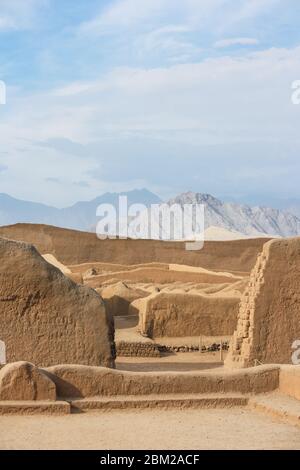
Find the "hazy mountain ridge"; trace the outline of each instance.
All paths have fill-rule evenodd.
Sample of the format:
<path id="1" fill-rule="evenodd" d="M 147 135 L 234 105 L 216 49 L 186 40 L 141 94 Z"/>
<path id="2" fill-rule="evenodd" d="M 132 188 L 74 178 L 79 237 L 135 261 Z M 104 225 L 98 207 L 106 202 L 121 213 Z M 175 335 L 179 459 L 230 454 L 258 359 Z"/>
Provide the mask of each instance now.
<path id="1" fill-rule="evenodd" d="M 118 202 L 119 196 L 127 196 L 129 205 L 131 204 L 142 203 L 148 207 L 152 204 L 158 204 L 162 202 L 160 198 L 146 189 L 142 189 L 121 193 L 106 193 L 90 201 L 80 201 L 69 207 L 60 209 L 42 204 L 26 201 L 19 200 L 5 194 L 0 194 L 0 226 L 11 225 L 17 223 L 42 223 L 59 227 L 85 231 L 91 231 L 97 222 L 96 214 L 96 210 L 99 205 L 104 203 L 113 205 L 118 208 Z"/>
<path id="2" fill-rule="evenodd" d="M 290 213 L 271 208 L 263 207 L 252 207 L 235 203 L 230 203 L 224 202 L 208 194 L 186 192 L 169 201 L 169 205 L 176 203 L 181 205 L 193 203 L 201 204 L 205 204 L 205 228 L 213 226 L 244 234 L 246 236 L 258 236 L 262 234 L 283 237 L 291 237 L 300 235 L 300 219 Z"/>
<path id="3" fill-rule="evenodd" d="M 222 201 L 208 194 L 186 192 L 169 201 L 169 205 L 176 203 L 182 205 L 192 203 L 205 204 L 205 228 L 213 227 L 215 231 L 218 227 L 223 234 L 232 232 L 233 236 L 257 237 L 270 235 L 278 237 L 287 237 L 300 236 L 300 218 L 283 210 L 257 206 L 253 207 L 246 205 Z M 158 204 L 162 203 L 160 198 L 146 189 L 130 191 L 126 193 L 106 193 L 90 201 L 82 201 L 66 208 L 60 209 L 37 203 L 19 200 L 4 194 L 0 194 L 0 225 L 11 225 L 17 223 L 42 223 L 55 226 L 91 232 L 97 223 L 96 212 L 97 207 L 102 203 L 111 204 L 118 208 L 118 199 L 120 195 L 128 196 L 128 204 L 142 203 L 148 207 L 152 204 Z"/>

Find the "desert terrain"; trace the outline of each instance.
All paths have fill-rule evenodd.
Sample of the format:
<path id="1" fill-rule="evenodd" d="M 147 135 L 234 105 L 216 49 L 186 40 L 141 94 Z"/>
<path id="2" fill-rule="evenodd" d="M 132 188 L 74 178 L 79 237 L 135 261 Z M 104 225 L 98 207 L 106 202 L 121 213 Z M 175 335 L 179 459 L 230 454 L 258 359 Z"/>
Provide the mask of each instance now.
<path id="1" fill-rule="evenodd" d="M 293 341 L 300 337 L 299 297 L 300 239 L 280 240 L 256 239 L 207 242 L 199 252 L 186 252 L 184 243 L 128 240 L 98 240 L 93 234 L 39 225 L 19 224 L 0 228 L 0 251 L 2 262 L 0 270 L 2 303 L 0 339 L 6 347 L 6 363 L 0 367 L 0 449 L 121 449 L 215 449 L 300 449 L 300 369 L 291 362 Z M 127 430 L 128 419 L 135 423 L 132 430 Z"/>

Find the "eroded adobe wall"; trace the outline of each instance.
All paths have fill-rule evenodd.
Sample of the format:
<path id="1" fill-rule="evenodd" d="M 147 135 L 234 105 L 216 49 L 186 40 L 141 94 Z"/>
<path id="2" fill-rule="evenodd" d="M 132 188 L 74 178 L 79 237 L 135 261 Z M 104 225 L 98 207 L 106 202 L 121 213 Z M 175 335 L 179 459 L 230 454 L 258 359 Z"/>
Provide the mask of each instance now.
<path id="1" fill-rule="evenodd" d="M 237 327 L 231 344 L 230 351 L 226 363 L 230 366 L 237 366 L 246 367 L 254 365 L 256 361 L 263 363 L 291 363 L 292 351 L 292 345 L 300 336 L 300 238 L 284 240 L 274 240 L 266 243 L 251 274 L 248 287 L 242 297 L 239 311 Z"/>
<path id="2" fill-rule="evenodd" d="M 78 285 L 66 277 L 56 268 L 45 261 L 32 245 L 0 238 L 0 339 L 6 343 L 6 362 L 28 361 L 40 366 L 46 366 L 62 363 L 68 363 L 92 365 L 114 366 L 114 328 L 112 319 L 106 312 L 102 299 L 94 290 Z"/>
<path id="3" fill-rule="evenodd" d="M 227 393 L 232 392 L 248 394 L 264 393 L 278 389 L 280 368 L 276 366 L 268 366 L 250 369 L 246 371 L 221 372 L 207 373 L 207 371 L 193 372 L 162 372 L 152 373 L 112 370 L 96 367 L 62 365 L 49 368 L 44 371 L 56 385 L 58 396 L 62 398 L 79 397 L 77 398 L 104 396 L 129 395 L 127 396 L 160 394 L 219 393 Z"/>
<path id="4" fill-rule="evenodd" d="M 186 251 L 184 242 L 168 242 L 148 240 L 98 240 L 95 234 L 58 228 L 45 225 L 27 224 L 17 224 L 9 227 L 0 227 L 0 236 L 33 244 L 40 253 L 51 253 L 61 262 L 67 265 L 101 261 L 99 262 L 116 263 L 126 265 L 150 263 L 152 262 L 181 264 L 225 271 L 235 271 L 250 272 L 254 265 L 257 256 L 266 240 L 260 239 L 213 242 L 205 242 L 204 249 L 197 251 Z"/>
<path id="5" fill-rule="evenodd" d="M 239 297 L 199 295 L 172 293 L 160 293 L 152 295 L 141 301 L 140 310 L 140 321 L 139 328 L 142 333 L 152 338 L 163 337 L 173 337 L 196 336 L 202 335 L 207 336 L 231 336 L 236 326 L 237 320 L 239 301 Z"/>

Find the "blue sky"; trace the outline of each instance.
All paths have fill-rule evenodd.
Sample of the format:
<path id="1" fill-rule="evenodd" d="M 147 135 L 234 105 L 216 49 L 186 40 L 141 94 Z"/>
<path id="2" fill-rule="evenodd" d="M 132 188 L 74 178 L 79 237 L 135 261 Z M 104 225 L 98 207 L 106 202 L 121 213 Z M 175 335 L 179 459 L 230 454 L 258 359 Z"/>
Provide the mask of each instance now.
<path id="1" fill-rule="evenodd" d="M 281 205 L 288 199 L 300 199 L 299 177 L 300 173 L 300 107 L 291 103 L 291 83 L 300 79 L 300 2 L 294 0 L 0 0 L 0 77 L 7 85 L 7 105 L 0 105 L 0 191 L 22 198 L 53 204 L 61 207 L 82 199 L 91 199 L 105 191 L 117 191 L 146 187 L 166 198 L 187 190 L 211 193 L 222 198 L 244 202 Z"/>

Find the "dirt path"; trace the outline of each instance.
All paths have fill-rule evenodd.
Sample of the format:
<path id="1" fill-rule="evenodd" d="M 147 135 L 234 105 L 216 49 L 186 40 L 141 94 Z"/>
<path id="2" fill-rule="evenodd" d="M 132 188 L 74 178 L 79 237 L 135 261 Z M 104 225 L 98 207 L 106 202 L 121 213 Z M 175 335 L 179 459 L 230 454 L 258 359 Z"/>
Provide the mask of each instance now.
<path id="1" fill-rule="evenodd" d="M 220 362 L 220 353 L 216 352 L 217 353 L 200 354 L 199 352 L 192 353 L 182 353 L 166 354 L 159 358 L 154 358 L 118 357 L 116 363 L 117 370 L 126 370 L 138 372 L 171 371 L 184 371 L 207 370 L 223 367 L 223 363 Z"/>
<path id="2" fill-rule="evenodd" d="M 199 450 L 210 449 L 300 449 L 300 428 L 285 424 L 247 409 L 233 409 L 229 410 L 185 410 L 157 411 L 153 410 L 137 411 L 120 411 L 51 417 L 34 416 L 28 417 L 4 416 L 0 417 L 0 449 L 93 449 L 98 450 L 111 449 L 164 449 L 168 450 L 185 449 Z M 134 423 L 131 427 L 128 423 Z"/>

